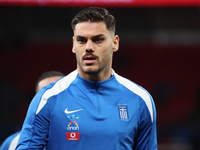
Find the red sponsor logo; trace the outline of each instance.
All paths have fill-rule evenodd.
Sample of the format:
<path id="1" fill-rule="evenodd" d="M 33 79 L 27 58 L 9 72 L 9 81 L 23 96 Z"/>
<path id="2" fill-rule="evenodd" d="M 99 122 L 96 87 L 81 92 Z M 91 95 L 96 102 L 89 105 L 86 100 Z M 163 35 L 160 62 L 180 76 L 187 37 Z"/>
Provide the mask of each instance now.
<path id="1" fill-rule="evenodd" d="M 67 138 L 65 139 L 70 140 L 80 140 L 80 132 L 67 132 L 66 134 Z"/>

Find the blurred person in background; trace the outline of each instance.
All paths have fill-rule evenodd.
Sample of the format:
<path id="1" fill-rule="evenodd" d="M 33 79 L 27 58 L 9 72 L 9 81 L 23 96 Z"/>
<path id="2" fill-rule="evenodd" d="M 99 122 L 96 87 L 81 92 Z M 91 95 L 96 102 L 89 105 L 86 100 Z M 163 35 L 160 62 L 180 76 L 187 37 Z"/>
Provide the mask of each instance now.
<path id="1" fill-rule="evenodd" d="M 39 92 L 40 89 L 46 86 L 51 83 L 56 81 L 64 76 L 64 74 L 60 72 L 56 71 L 48 71 L 50 72 L 46 72 L 41 75 L 38 80 L 36 84 L 36 88 L 35 91 L 36 93 Z M 16 146 L 17 146 L 17 142 L 18 142 L 21 131 L 19 131 L 11 135 L 7 138 L 6 139 L 2 144 L 0 148 L 0 150 L 15 150 Z"/>
<path id="2" fill-rule="evenodd" d="M 112 67 L 112 61 L 113 53 L 117 51 L 119 47 L 119 37 L 115 33 L 115 26 L 116 24 L 114 16 L 109 13 L 106 9 L 98 7 L 92 7 L 84 9 L 73 18 L 71 23 L 74 34 L 73 39 L 73 45 L 72 52 L 75 53 L 77 62 L 77 69 L 50 86 L 41 90 L 36 95 L 33 99 L 30 105 L 23 125 L 22 130 L 16 150 L 29 149 L 42 149 L 46 146 L 47 149 L 56 150 L 70 149 L 79 150 L 133 150 L 157 150 L 156 117 L 155 104 L 150 94 L 140 86 L 129 80 L 115 73 Z"/>

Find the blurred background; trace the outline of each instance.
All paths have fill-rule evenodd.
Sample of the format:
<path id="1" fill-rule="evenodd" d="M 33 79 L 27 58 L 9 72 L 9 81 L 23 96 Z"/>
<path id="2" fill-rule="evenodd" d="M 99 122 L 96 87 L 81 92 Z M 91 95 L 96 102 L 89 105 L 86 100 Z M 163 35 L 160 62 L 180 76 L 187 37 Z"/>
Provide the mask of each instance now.
<path id="1" fill-rule="evenodd" d="M 117 24 L 116 31 L 120 38 L 120 49 L 114 55 L 113 69 L 119 74 L 129 79 L 142 86 L 150 92 L 154 99 L 157 111 L 157 126 L 158 146 L 159 150 L 200 150 L 200 57 L 200 0 L 170 0 L 166 1 L 148 0 L 74 0 L 15 0 L 0 0 L 0 102 L 0 145 L 8 136 L 21 129 L 22 124 L 25 117 L 28 106 L 35 93 L 35 85 L 42 72 L 55 70 L 67 74 L 76 69 L 76 60 L 72 51 L 72 39 L 73 33 L 70 24 L 74 15 L 85 7 L 90 6 L 98 6 L 105 7 L 115 16 Z"/>

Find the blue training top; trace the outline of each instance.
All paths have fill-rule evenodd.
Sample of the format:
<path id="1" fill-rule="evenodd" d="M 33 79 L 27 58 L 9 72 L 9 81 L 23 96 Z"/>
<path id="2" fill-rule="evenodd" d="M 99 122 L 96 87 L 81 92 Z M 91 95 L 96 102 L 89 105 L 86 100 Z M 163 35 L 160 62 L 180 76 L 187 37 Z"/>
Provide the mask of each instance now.
<path id="1" fill-rule="evenodd" d="M 33 99 L 29 107 L 26 118 L 23 125 L 22 130 L 18 144 L 17 150 L 34 149 L 42 149 L 46 145 L 48 150 L 65 150 L 63 149 L 86 150 L 153 150 L 157 150 L 156 123 L 156 115 L 155 106 L 152 98 L 147 91 L 133 82 L 125 78 L 120 76 L 113 71 L 112 77 L 107 80 L 101 82 L 97 81 L 89 81 L 79 76 L 76 70 L 55 82 L 48 85 L 40 90 Z"/>

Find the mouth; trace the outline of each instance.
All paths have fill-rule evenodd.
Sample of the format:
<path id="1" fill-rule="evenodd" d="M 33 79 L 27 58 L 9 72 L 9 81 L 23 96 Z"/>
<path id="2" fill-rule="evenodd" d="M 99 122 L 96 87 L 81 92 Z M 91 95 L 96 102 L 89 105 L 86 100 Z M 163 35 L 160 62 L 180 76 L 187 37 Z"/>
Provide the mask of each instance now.
<path id="1" fill-rule="evenodd" d="M 89 55 L 84 57 L 84 62 L 87 64 L 93 64 L 95 62 L 96 58 L 95 56 Z"/>

